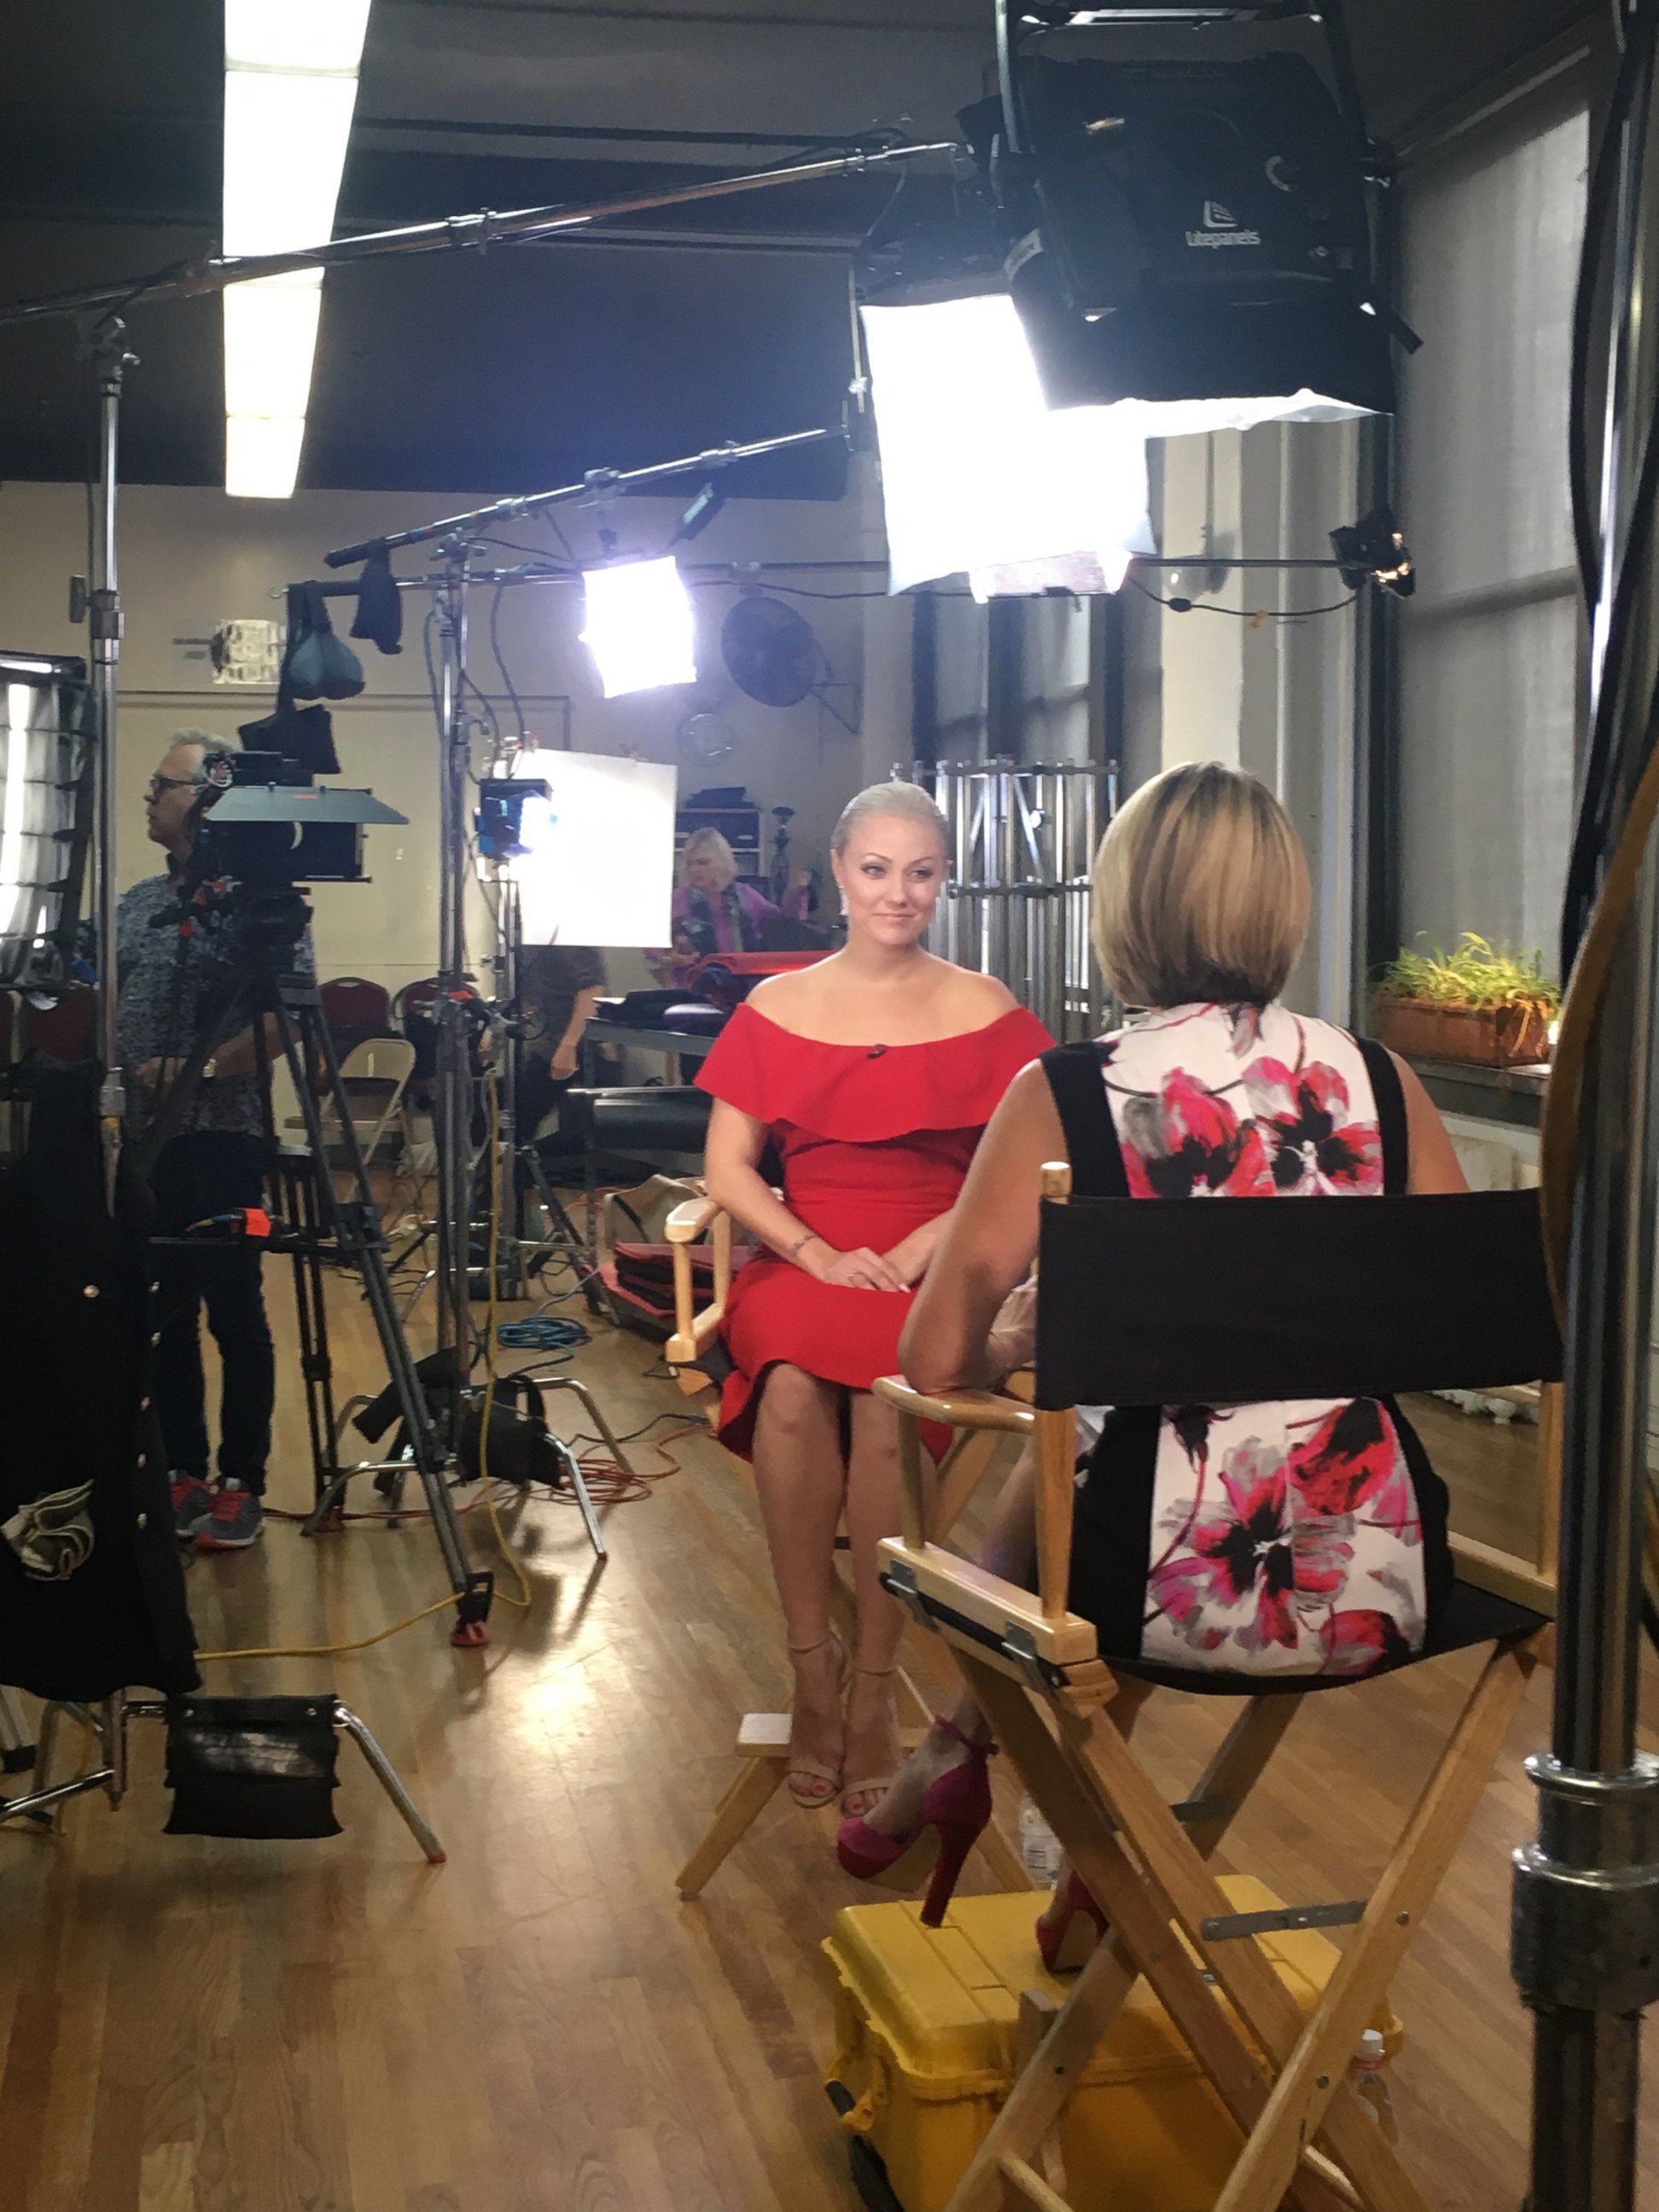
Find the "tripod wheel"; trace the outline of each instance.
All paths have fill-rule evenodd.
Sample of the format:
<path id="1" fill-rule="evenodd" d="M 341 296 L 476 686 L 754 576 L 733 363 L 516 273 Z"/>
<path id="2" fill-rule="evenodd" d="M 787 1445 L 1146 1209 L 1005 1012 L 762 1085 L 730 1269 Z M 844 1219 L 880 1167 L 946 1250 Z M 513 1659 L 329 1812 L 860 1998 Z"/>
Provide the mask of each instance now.
<path id="1" fill-rule="evenodd" d="M 490 1638 L 487 1624 L 483 1620 L 459 1622 L 453 1630 L 449 1639 L 453 1647 L 465 1649 L 481 1649 L 489 1645 Z"/>
<path id="2" fill-rule="evenodd" d="M 343 1507 L 337 1503 L 314 1522 L 311 1533 L 314 1534 L 333 1534 L 344 1533 L 346 1524 Z"/>

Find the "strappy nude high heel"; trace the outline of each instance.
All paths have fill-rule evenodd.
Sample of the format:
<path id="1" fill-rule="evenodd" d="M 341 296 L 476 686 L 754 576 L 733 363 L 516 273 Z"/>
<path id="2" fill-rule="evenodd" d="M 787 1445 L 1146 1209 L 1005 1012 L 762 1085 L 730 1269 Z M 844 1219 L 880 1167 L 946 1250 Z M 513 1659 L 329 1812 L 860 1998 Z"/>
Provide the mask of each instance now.
<path id="1" fill-rule="evenodd" d="M 795 1802 L 806 1810 L 823 1809 L 832 1802 L 842 1785 L 842 1767 L 832 1767 L 798 1752 L 795 1747 L 794 1716 L 792 1712 L 792 1730 L 785 1784 Z M 830 1645 L 836 1654 L 838 1680 L 844 1683 L 847 1671 L 844 1649 L 831 1632 L 810 1645 L 787 1647 L 798 1675 L 799 1661 Z"/>
<path id="2" fill-rule="evenodd" d="M 847 1781 L 842 1790 L 841 1809 L 849 1819 L 861 1819 L 875 1809 L 881 1798 L 897 1779 L 896 1771 L 879 1777 Z M 853 1677 L 863 1676 L 872 1679 L 891 1678 L 898 1673 L 897 1665 L 880 1669 L 874 1669 L 855 1663 L 851 1671 Z M 855 1806 L 850 1801 L 867 1796 L 869 1802 Z"/>

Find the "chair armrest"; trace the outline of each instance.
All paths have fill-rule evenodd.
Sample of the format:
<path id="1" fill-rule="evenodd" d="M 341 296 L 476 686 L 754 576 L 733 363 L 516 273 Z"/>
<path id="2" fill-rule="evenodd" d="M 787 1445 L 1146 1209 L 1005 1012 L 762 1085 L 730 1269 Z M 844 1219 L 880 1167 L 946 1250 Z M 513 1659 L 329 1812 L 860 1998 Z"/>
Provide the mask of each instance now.
<path id="1" fill-rule="evenodd" d="M 715 1200 L 705 1195 L 680 1202 L 669 1214 L 665 1229 L 665 1240 L 673 1245 L 693 1244 L 702 1241 L 710 1224 L 722 1210 Z"/>
<path id="2" fill-rule="evenodd" d="M 684 1202 L 671 1213 L 665 1231 L 672 1252 L 676 1328 L 664 1352 L 669 1365 L 694 1365 L 719 1333 L 729 1296 L 732 1270 L 732 1216 L 716 1202 L 707 1197 Z M 712 1304 L 700 1311 L 696 1310 L 692 1247 L 708 1236 L 712 1239 L 714 1276 Z"/>
<path id="3" fill-rule="evenodd" d="M 957 1429 L 991 1431 L 1020 1436 L 1036 1443 L 1038 1462 L 1036 1496 L 1039 1601 L 1042 1617 L 1051 1623 L 1066 1620 L 1073 1517 L 1075 1424 L 1072 1410 L 1043 1410 L 996 1392 L 963 1391 L 935 1397 L 913 1389 L 902 1378 L 885 1377 L 876 1381 L 874 1391 L 899 1413 L 901 1537 L 908 1550 L 921 1551 L 928 1542 L 928 1503 L 921 1460 L 920 1424 L 927 1420 Z"/>
<path id="4" fill-rule="evenodd" d="M 901 1377 L 882 1377 L 873 1384 L 875 1394 L 912 1419 L 958 1429 L 1029 1435 L 1036 1432 L 1036 1410 L 998 1391 L 965 1390 L 936 1397 L 915 1390 Z"/>
<path id="5" fill-rule="evenodd" d="M 886 1539 L 879 1546 L 884 1570 L 899 1574 L 923 1601 L 959 1621 L 973 1622 L 999 1644 L 1016 1638 L 1043 1662 L 1068 1670 L 1098 1661 L 1098 1637 L 1093 1623 L 1064 1610 L 1051 1614 L 1035 1594 L 935 1545 L 910 1547 L 901 1539 Z"/>

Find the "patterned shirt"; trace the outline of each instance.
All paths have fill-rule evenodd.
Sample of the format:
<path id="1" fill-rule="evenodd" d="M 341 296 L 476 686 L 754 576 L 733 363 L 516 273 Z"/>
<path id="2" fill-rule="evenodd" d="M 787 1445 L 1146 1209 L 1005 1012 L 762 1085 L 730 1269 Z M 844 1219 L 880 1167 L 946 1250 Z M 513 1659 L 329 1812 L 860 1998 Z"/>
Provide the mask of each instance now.
<path id="1" fill-rule="evenodd" d="M 147 1060 L 182 1057 L 189 1051 L 201 1022 L 225 987 L 236 925 L 222 921 L 181 933 L 185 914 L 174 878 L 165 873 L 138 882 L 122 895 L 118 907 L 118 1041 L 126 1080 L 128 1124 L 136 1135 L 151 1121 L 157 1094 L 137 1082 L 135 1071 Z M 201 1082 L 177 1121 L 176 1131 L 220 1130 L 258 1135 L 264 1127 L 257 1075 L 251 1072 L 220 1076 Z M 315 980 L 314 960 L 307 928 L 284 965 L 309 981 Z"/>

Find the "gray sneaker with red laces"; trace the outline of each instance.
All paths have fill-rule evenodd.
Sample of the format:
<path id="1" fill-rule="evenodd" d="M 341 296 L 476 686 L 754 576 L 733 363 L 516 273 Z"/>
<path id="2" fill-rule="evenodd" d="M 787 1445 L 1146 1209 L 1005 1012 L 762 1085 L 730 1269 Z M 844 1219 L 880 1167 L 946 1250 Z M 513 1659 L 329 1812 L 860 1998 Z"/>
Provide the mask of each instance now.
<path id="1" fill-rule="evenodd" d="M 175 1534 L 181 1542 L 191 1542 L 211 1517 L 215 1494 L 206 1481 L 197 1476 L 174 1472 L 170 1480 L 170 1493 Z"/>
<path id="2" fill-rule="evenodd" d="M 255 1543 L 263 1534 L 263 1508 L 259 1494 L 227 1480 L 212 1493 L 210 1513 L 198 1529 L 195 1540 L 199 1549 L 212 1551 L 246 1548 Z"/>

